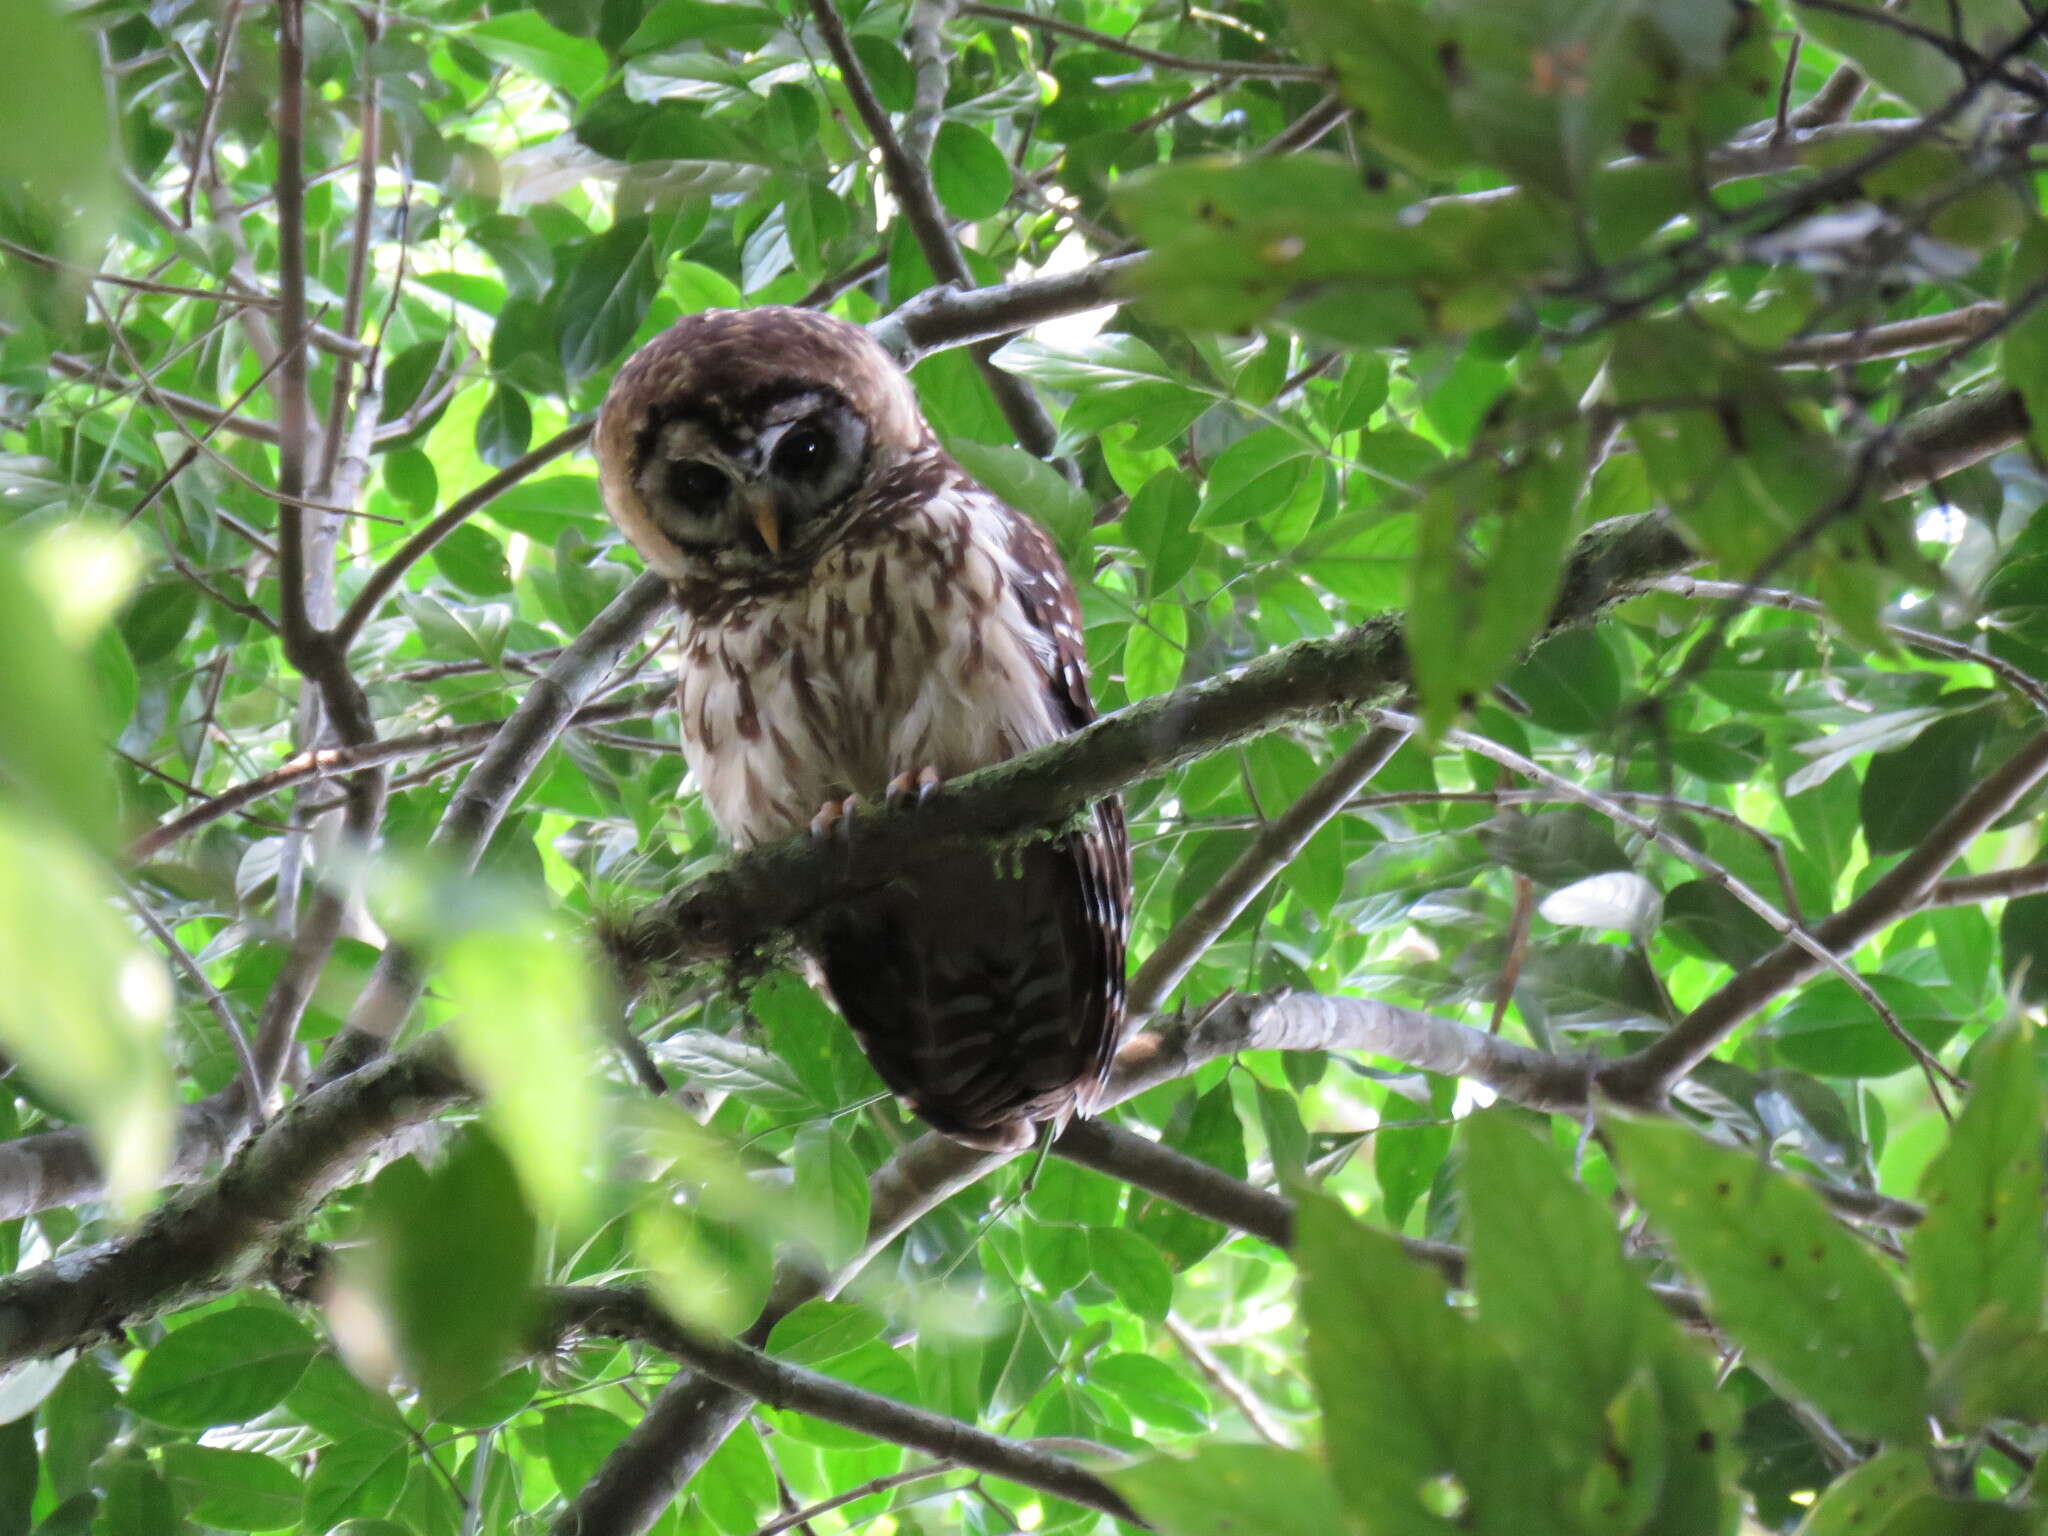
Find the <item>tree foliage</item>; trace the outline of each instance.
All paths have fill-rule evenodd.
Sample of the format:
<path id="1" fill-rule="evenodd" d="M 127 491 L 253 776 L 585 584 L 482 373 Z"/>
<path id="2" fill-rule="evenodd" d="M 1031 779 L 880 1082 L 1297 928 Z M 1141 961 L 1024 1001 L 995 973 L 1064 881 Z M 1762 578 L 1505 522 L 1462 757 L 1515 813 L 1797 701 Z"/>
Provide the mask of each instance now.
<path id="1" fill-rule="evenodd" d="M 2048 866 L 2035 859 L 2048 708 L 2048 239 L 2039 180 L 2045 23 L 2014 0 L 1240 0 L 1208 9 L 1107 0 L 537 0 L 0 0 L 0 979 L 0 1535 L 295 1530 L 397 1536 L 1083 1531 L 1432 1533 L 2026 1532 L 2041 1527 L 2031 1474 L 2048 1438 L 2039 1015 L 2048 990 Z M 605 519 L 583 441 L 618 363 L 682 313 L 807 304 L 874 327 L 960 462 L 1051 530 L 1080 590 L 1102 723 L 820 846 L 722 853 L 676 752 L 662 596 Z M 1011 1163 L 934 1138 L 888 1098 L 830 1010 L 782 962 L 795 919 L 937 851 L 1038 835 L 1108 791 L 1126 795 L 1136 848 L 1135 1013 L 1104 1116 Z"/>

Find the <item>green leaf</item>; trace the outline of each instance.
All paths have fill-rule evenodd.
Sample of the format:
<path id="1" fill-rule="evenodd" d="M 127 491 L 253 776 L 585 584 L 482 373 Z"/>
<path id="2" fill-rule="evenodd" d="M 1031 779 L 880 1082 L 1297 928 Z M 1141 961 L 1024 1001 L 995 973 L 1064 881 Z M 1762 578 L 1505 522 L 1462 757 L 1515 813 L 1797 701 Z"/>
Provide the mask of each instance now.
<path id="1" fill-rule="evenodd" d="M 930 167 L 934 187 L 945 210 L 957 220 L 980 220 L 1001 212 L 1013 189 L 1009 161 L 988 135 L 961 121 L 942 122 L 933 142 Z"/>
<path id="2" fill-rule="evenodd" d="M 1189 531 L 1201 499 L 1190 478 L 1175 466 L 1155 472 L 1132 497 L 1122 520 L 1125 534 L 1146 564 L 1146 591 L 1155 596 L 1172 590 L 1191 570 L 1202 549 L 1202 538 Z"/>
<path id="3" fill-rule="evenodd" d="M 125 1398 L 130 1410 L 161 1423 L 188 1429 L 242 1423 L 277 1405 L 296 1384 L 319 1348 L 316 1339 L 293 1317 L 270 1307 L 245 1306 L 207 1315 L 171 1332 L 150 1350 L 136 1370 Z"/>
<path id="4" fill-rule="evenodd" d="M 1951 1130 L 1948 1145 L 1929 1166 L 1919 1188 L 1927 1219 L 1906 1236 L 1910 1281 L 1922 1332 L 1936 1352 L 1951 1349 L 1980 1316 L 2025 1330 L 2041 1323 L 2044 1287 L 2042 1240 L 2043 1209 L 2042 1098 L 2028 1027 L 2012 1025 L 1978 1048 L 1975 1054 L 1971 1094 Z"/>
<path id="5" fill-rule="evenodd" d="M 574 1222 L 588 1206 L 601 1132 L 601 1104 L 593 1070 L 602 1050 L 595 987 L 584 952 L 538 912 L 461 934 L 443 953 L 440 976 L 455 1010 L 449 1026 L 466 1075 L 483 1090 L 485 1121 L 517 1171 L 521 1186 L 536 1211 L 554 1220 Z"/>
<path id="6" fill-rule="evenodd" d="M 1421 1488 L 1440 1473 L 1454 1470 L 1465 1416 L 1471 1350 L 1467 1322 L 1448 1306 L 1442 1279 L 1409 1258 L 1397 1241 L 1363 1226 L 1329 1196 L 1306 1192 L 1298 1203 L 1296 1256 L 1301 1272 L 1301 1314 L 1308 1331 L 1308 1366 L 1323 1408 L 1326 1454 L 1334 1481 L 1348 1509 L 1375 1531 L 1401 1532 L 1451 1529 L 1426 1514 L 1418 1501 Z"/>
<path id="7" fill-rule="evenodd" d="M 1090 1234 L 1085 1228 L 1036 1221 L 1024 1228 L 1023 1243 L 1026 1261 L 1033 1276 L 1049 1295 L 1059 1295 L 1071 1290 L 1088 1277 L 1091 1259 Z"/>
<path id="8" fill-rule="evenodd" d="M 2030 427 L 2030 438 L 2037 452 L 2048 452 L 2048 305 L 2035 303 L 2023 311 L 2015 310 L 2016 316 L 1999 343 L 1999 364 L 2006 384 L 2020 395 Z M 2023 233 L 2007 265 L 2005 298 L 2009 305 L 2048 281 L 2048 224 L 2036 219 Z"/>
<path id="9" fill-rule="evenodd" d="M 1664 928 L 1682 935 L 1697 949 L 1737 970 L 1745 967 L 1774 949 L 1781 940 L 1771 925 L 1721 885 L 1709 880 L 1694 880 L 1675 887 L 1665 894 L 1662 911 Z"/>
<path id="10" fill-rule="evenodd" d="M 1088 1380 L 1110 1392 L 1148 1427 L 1198 1435 L 1211 1427 L 1210 1403 L 1200 1387 L 1162 1360 L 1134 1353 L 1118 1353 L 1098 1357 L 1087 1366 Z"/>
<path id="11" fill-rule="evenodd" d="M 52 206 L 84 207 L 89 216 L 73 227 L 61 226 L 68 249 L 87 253 L 111 214 L 114 201 L 115 147 L 110 141 L 102 82 L 94 63 L 88 29 L 47 0 L 24 0 L 8 7 L 9 89 L 0 95 L 0 183 L 31 188 Z"/>
<path id="12" fill-rule="evenodd" d="M 531 411 L 523 392 L 502 383 L 492 394 L 476 420 L 475 445 L 478 457 L 493 468 L 504 468 L 524 454 L 530 444 L 533 424 Z"/>
<path id="13" fill-rule="evenodd" d="M 540 1439 L 543 1451 L 558 1487 L 566 1491 L 583 1489 L 632 1428 L 623 1418 L 594 1404 L 571 1402 L 551 1406 L 542 1411 Z"/>
<path id="14" fill-rule="evenodd" d="M 105 573 L 68 556 L 69 544 L 43 546 L 54 557 L 25 569 L 12 541 L 0 547 L 0 651 L 9 661 L 0 671 L 0 769 L 29 802 L 56 818 L 94 849 L 111 851 L 114 828 L 114 791 L 99 733 L 93 681 L 79 650 L 97 624 L 75 624 L 68 644 L 58 597 L 62 582 L 105 579 Z"/>
<path id="15" fill-rule="evenodd" d="M 1866 843 L 1873 855 L 1900 853 L 1914 846 L 1958 803 L 1978 777 L 1976 769 L 1996 723 L 1989 710 L 1974 710 L 1935 721 L 1908 747 L 1872 756 L 1862 783 L 1861 814 Z"/>
<path id="16" fill-rule="evenodd" d="M 1882 1453 L 1850 1470 L 1828 1488 L 1799 1527 L 1797 1536 L 1864 1536 L 1883 1528 L 1887 1518 L 1911 1497 L 1934 1491 L 1926 1452 L 1919 1450 L 1897 1450 Z"/>
<path id="17" fill-rule="evenodd" d="M 870 1188 L 866 1171 L 849 1143 L 830 1126 L 804 1126 L 797 1131 L 793 1160 L 795 1193 L 806 1209 L 805 1223 L 829 1266 L 843 1264 L 859 1251 L 866 1240 L 869 1220 Z"/>
<path id="18" fill-rule="evenodd" d="M 1909 1069 L 1914 1063 L 1912 1054 L 1894 1036 L 1866 1001 L 1841 978 L 1829 977 L 1810 985 L 1771 1022 L 1771 1032 L 1777 1056 L 1785 1063 L 1817 1075 L 1841 1077 L 1881 1077 Z M 1929 1050 L 1939 1050 L 1954 1034 L 1960 1022 L 1954 1011 L 1929 990 L 1895 976 L 1865 976 L 1868 985 L 1894 1014 L 1902 1028 Z"/>
<path id="19" fill-rule="evenodd" d="M 179 1536 L 179 1521 L 169 1488 L 160 1472 L 136 1452 L 115 1457 L 101 1472 L 102 1499 L 93 1526 L 94 1536 Z"/>
<path id="20" fill-rule="evenodd" d="M 1443 31 L 1438 18 L 1409 0 L 1290 0 L 1286 11 L 1303 37 L 1335 66 L 1346 99 L 1359 109 L 1361 128 L 1372 144 L 1412 169 L 1424 173 L 1455 170 L 1471 158 L 1471 146 L 1464 129 L 1454 116 L 1447 87 Z"/>
<path id="21" fill-rule="evenodd" d="M 1673 1247 L 1685 1269 L 1703 1282 L 1714 1319 L 1745 1349 L 1751 1365 L 1816 1406 L 1844 1430 L 1913 1445 L 1926 1439 L 1927 1372 L 1904 1301 L 1889 1277 L 1858 1240 L 1833 1221 L 1815 1195 L 1746 1153 L 1715 1146 L 1684 1126 L 1609 1115 L 1601 1117 L 1629 1189 Z"/>
<path id="22" fill-rule="evenodd" d="M 1169 1128 L 1164 1139 L 1169 1146 L 1237 1178 L 1243 1178 L 1247 1169 L 1242 1130 L 1227 1081 L 1194 1099 Z M 1155 1244 L 1173 1266 L 1183 1269 L 1204 1256 L 1228 1235 L 1220 1225 L 1190 1213 L 1178 1205 L 1148 1194 L 1140 1197 L 1134 1192 L 1129 1227 Z"/>
<path id="23" fill-rule="evenodd" d="M 1327 1536 L 1349 1528 L 1322 1466 L 1301 1453 L 1260 1446 L 1213 1445 L 1193 1459 L 1160 1458 L 1105 1474 L 1110 1482 L 1165 1536 L 1311 1536 Z M 1442 1522 L 1423 1528 L 1449 1533 L 1454 1527 Z"/>
<path id="24" fill-rule="evenodd" d="M 496 1378 L 522 1337 L 533 1306 L 537 1231 L 507 1157 L 489 1137 L 473 1129 L 458 1139 L 445 1161 L 429 1172 L 410 1160 L 389 1165 L 373 1182 L 366 1215 L 373 1241 L 365 1257 L 372 1286 L 389 1319 L 400 1354 L 432 1411 L 448 1409 Z"/>
<path id="25" fill-rule="evenodd" d="M 1565 552 L 1576 527 L 1580 484 L 1578 433 L 1568 433 L 1516 466 L 1451 476 L 1423 498 L 1419 508 L 1419 545 L 1412 570 L 1406 636 L 1426 729 L 1434 736 L 1486 694 L 1543 626 L 1559 588 Z M 1489 524 L 1493 535 L 1485 548 L 1475 547 L 1474 525 Z"/>
<path id="26" fill-rule="evenodd" d="M 690 1484 L 698 1507 L 726 1536 L 750 1536 L 778 1511 L 778 1476 L 753 1426 L 742 1423 L 712 1452 Z"/>
<path id="27" fill-rule="evenodd" d="M 856 1303 L 815 1298 L 803 1303 L 774 1325 L 768 1341 L 768 1351 L 797 1365 L 814 1367 L 851 1352 L 882 1336 L 886 1320 L 874 1308 Z"/>
<path id="28" fill-rule="evenodd" d="M 245 1451 L 173 1444 L 163 1449 L 163 1466 L 174 1491 L 191 1517 L 208 1525 L 236 1531 L 269 1531 L 296 1525 L 302 1512 L 305 1492 L 288 1467 L 267 1456 Z"/>
<path id="29" fill-rule="evenodd" d="M 1114 1292 L 1119 1302 L 1136 1315 L 1154 1323 L 1163 1323 L 1172 1306 L 1173 1275 L 1156 1246 L 1139 1234 L 1120 1227 L 1098 1226 L 1089 1231 L 1090 1261 L 1094 1276 Z"/>
<path id="30" fill-rule="evenodd" d="M 1622 1259 L 1611 1216 L 1564 1175 L 1550 1146 L 1540 1145 L 1505 1112 L 1490 1111 L 1465 1120 L 1462 1186 L 1470 1229 L 1471 1283 L 1485 1321 L 1522 1371 L 1536 1417 L 1586 1465 L 1594 1461 L 1604 1440 L 1606 1411 L 1631 1382 L 1651 1328 L 1642 1283 Z"/>
<path id="31" fill-rule="evenodd" d="M 78 842 L 51 822 L 34 820 L 0 798 L 0 974 L 10 979 L 0 990 L 0 1043 L 18 1061 L 27 1077 L 86 1126 L 116 1208 L 133 1213 L 155 1187 L 172 1140 L 172 1091 L 162 1035 L 172 997 L 161 962 L 141 950 L 118 914 L 117 901 L 106 873 Z"/>
<path id="32" fill-rule="evenodd" d="M 1191 525 L 1198 528 L 1222 527 L 1283 516 L 1298 500 L 1320 487 L 1319 467 L 1301 442 L 1280 428 L 1268 426 L 1227 447 L 1211 465 L 1201 503 Z"/>
<path id="33" fill-rule="evenodd" d="M 2030 1005 L 2048 1001 L 2048 893 L 2015 898 L 2006 902 L 1999 921 L 2001 972 L 2006 987 Z"/>
<path id="34" fill-rule="evenodd" d="M 495 536 L 473 524 L 465 524 L 452 530 L 434 550 L 434 563 L 455 587 L 472 596 L 485 597 L 503 596 L 513 591 L 512 575 L 505 546 Z"/>
<path id="35" fill-rule="evenodd" d="M 658 275 L 647 221 L 644 217 L 621 218 L 612 228 L 587 244 L 568 269 L 555 309 L 560 363 L 572 384 L 611 364 L 637 331 L 658 287 Z M 507 16 L 497 20 L 510 21 L 522 18 Z"/>
<path id="36" fill-rule="evenodd" d="M 28 1536 L 37 1489 L 39 1463 L 34 1418 L 22 1416 L 0 1426 L 0 1536 Z"/>
<path id="37" fill-rule="evenodd" d="M 1568 735 L 1587 735 L 1609 726 L 1620 708 L 1622 684 L 1620 669 L 1608 644 L 1592 629 L 1572 629 L 1554 636 L 1537 645 L 1523 662 L 1507 675 L 1506 686 L 1528 706 L 1531 719 L 1544 729 Z"/>
<path id="38" fill-rule="evenodd" d="M 302 1520 L 306 1530 L 326 1530 L 339 1522 L 354 1517 L 378 1517 L 388 1513 L 403 1487 L 411 1441 L 374 1435 L 331 1444 L 318 1451 L 306 1489 Z"/>
<path id="39" fill-rule="evenodd" d="M 1131 624 L 1125 644 L 1124 677 L 1126 692 L 1132 701 L 1169 691 L 1179 682 L 1186 659 L 1187 647 L 1187 620 L 1185 606 L 1170 602 L 1153 603 Z"/>

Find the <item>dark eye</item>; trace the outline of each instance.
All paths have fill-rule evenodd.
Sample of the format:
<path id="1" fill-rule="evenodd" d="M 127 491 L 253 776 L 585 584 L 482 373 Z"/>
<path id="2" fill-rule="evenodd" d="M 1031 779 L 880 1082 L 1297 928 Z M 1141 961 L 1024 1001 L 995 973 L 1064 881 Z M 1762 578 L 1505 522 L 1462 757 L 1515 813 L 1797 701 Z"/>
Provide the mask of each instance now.
<path id="1" fill-rule="evenodd" d="M 826 465 L 831 444 L 825 433 L 815 427 L 803 426 L 793 430 L 783 437 L 774 454 L 775 467 L 783 474 L 802 477 L 817 473 Z"/>
<path id="2" fill-rule="evenodd" d="M 680 505 L 694 507 L 710 506 L 722 500 L 729 489 L 730 481 L 722 471 L 700 460 L 684 460 L 672 464 L 668 471 L 667 488 L 671 497 Z"/>

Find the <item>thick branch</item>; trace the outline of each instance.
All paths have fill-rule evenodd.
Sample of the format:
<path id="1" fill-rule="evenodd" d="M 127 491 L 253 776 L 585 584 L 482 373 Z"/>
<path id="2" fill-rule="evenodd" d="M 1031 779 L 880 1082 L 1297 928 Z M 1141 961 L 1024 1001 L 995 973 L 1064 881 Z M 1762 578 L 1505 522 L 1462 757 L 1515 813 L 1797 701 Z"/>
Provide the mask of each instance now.
<path id="1" fill-rule="evenodd" d="M 239 1151 L 218 1178 L 175 1194 L 132 1234 L 0 1280 L 0 1367 L 117 1337 L 130 1322 L 230 1287 L 251 1262 L 282 1238 L 357 1159 L 396 1130 L 432 1117 L 468 1093 L 439 1042 L 428 1042 L 297 1101 Z"/>
<path id="2" fill-rule="evenodd" d="M 1301 641 L 1230 673 L 1133 705 L 1045 748 L 953 781 L 920 808 L 855 817 L 846 840 L 829 847 L 803 837 L 750 851 L 649 908 L 610 943 L 629 971 L 741 953 L 799 926 L 833 900 L 894 878 L 932 858 L 1054 826 L 1106 794 L 1286 724 L 1349 714 L 1383 701 L 1407 682 L 1398 616 L 1382 616 L 1334 638 Z M 1585 537 L 1571 563 L 1553 622 L 1562 625 L 1588 620 L 1627 583 L 1670 571 L 1693 557 L 1662 520 L 1652 515 L 1605 527 Z"/>

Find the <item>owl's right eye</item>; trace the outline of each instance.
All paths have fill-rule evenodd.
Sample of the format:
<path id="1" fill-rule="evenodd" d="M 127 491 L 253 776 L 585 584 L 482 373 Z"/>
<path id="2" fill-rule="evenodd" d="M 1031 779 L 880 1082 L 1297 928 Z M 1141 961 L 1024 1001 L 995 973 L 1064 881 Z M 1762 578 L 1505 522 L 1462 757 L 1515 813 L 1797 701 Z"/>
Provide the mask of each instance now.
<path id="1" fill-rule="evenodd" d="M 693 508 L 710 508 L 721 502 L 730 488 L 729 476 L 713 466 L 700 460 L 683 460 L 671 463 L 667 476 L 667 491 L 678 505 Z"/>

